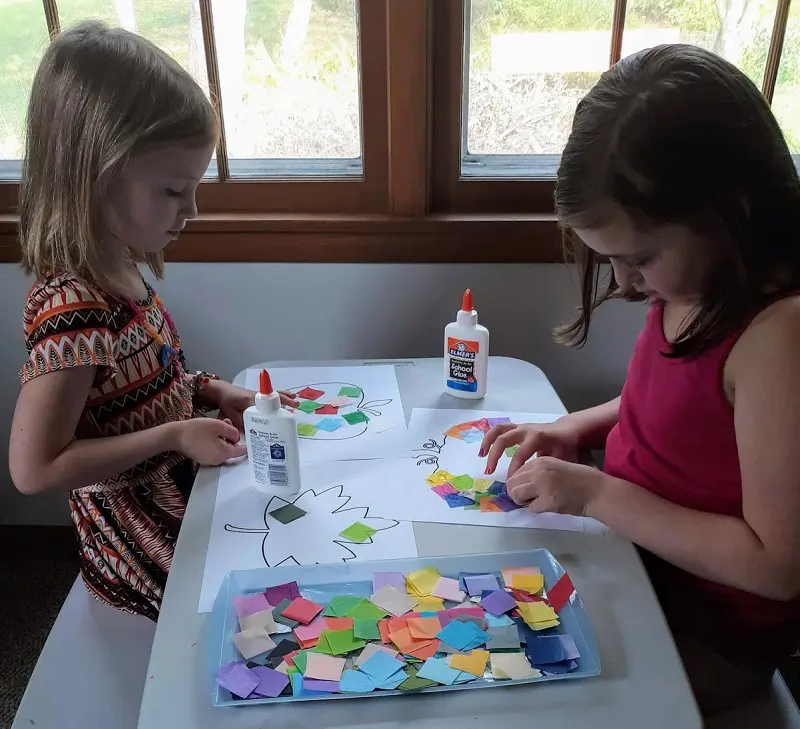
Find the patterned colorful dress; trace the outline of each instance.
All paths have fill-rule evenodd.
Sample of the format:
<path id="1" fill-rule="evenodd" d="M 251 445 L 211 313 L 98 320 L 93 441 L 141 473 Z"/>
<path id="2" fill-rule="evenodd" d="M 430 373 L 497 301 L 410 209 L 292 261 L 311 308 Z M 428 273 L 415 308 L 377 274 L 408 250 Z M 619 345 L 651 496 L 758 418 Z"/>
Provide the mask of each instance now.
<path id="1" fill-rule="evenodd" d="M 72 276 L 57 276 L 36 283 L 29 293 L 24 313 L 24 329 L 29 356 L 20 373 L 22 383 L 67 367 L 98 366 L 97 376 L 76 430 L 76 439 L 116 436 L 194 417 L 192 384 L 172 357 L 162 365 L 160 346 L 135 317 L 133 307 Z M 197 471 L 196 464 L 178 453 L 166 451 L 113 478 L 72 491 L 69 496 L 71 516 L 78 538 L 82 576 L 91 594 L 116 608 L 156 620 L 185 507 Z M 151 288 L 147 299 L 135 303 L 153 331 L 157 331 L 169 346 L 178 345 Z"/>

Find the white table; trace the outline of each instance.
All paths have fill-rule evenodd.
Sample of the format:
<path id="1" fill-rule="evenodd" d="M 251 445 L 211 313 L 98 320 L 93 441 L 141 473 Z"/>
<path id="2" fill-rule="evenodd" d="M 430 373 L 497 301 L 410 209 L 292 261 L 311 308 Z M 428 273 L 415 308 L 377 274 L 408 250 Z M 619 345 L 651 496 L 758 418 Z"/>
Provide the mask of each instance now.
<path id="1" fill-rule="evenodd" d="M 602 669 L 600 677 L 534 685 L 400 697 L 287 704 L 276 706 L 221 709 L 212 707 L 207 686 L 204 643 L 208 616 L 196 613 L 216 492 L 217 472 L 210 468 L 200 473 L 187 507 L 157 628 L 139 717 L 139 729 L 254 729 L 263 727 L 393 729 L 408 727 L 447 729 L 524 726 L 540 729 L 573 729 L 590 726 L 594 729 L 699 729 L 702 725 L 691 691 L 659 605 L 633 545 L 607 531 L 583 533 L 419 523 L 414 526 L 419 556 L 479 553 L 541 547 L 549 548 L 570 574 L 588 609 L 598 640 Z M 394 362 L 406 418 L 415 407 L 482 409 L 499 411 L 564 412 L 563 404 L 541 370 L 520 360 L 492 357 L 490 362 L 488 393 L 483 401 L 458 400 L 442 393 L 442 361 L 437 358 Z M 323 363 L 274 363 L 269 366 L 361 365 L 362 361 Z M 244 372 L 235 381 L 243 384 Z"/>

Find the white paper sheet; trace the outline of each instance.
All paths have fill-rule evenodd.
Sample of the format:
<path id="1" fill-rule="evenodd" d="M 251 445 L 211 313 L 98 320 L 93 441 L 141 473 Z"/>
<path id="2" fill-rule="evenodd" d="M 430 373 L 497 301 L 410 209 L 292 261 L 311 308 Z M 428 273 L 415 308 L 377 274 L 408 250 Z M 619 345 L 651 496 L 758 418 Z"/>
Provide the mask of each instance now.
<path id="1" fill-rule="evenodd" d="M 312 437 L 300 436 L 300 453 L 301 463 L 329 462 L 335 460 L 374 458 L 384 442 L 405 429 L 405 418 L 400 397 L 394 365 L 298 368 L 275 368 L 269 370 L 273 385 L 277 389 L 295 393 L 306 387 L 323 391 L 324 395 L 318 397 L 317 402 L 326 403 L 337 395 L 343 386 L 359 387 L 362 395 L 352 399 L 351 404 L 339 408 L 338 415 L 360 411 L 369 418 L 368 422 L 351 425 L 345 423 L 335 431 L 327 432 L 320 430 Z M 336 416 L 309 414 L 297 409 L 294 414 L 297 423 L 318 424 L 323 418 Z M 249 369 L 246 376 L 246 387 L 257 391 L 260 369 Z"/>
<path id="2" fill-rule="evenodd" d="M 371 507 L 371 513 L 396 519 L 425 522 L 583 531 L 587 520 L 580 517 L 556 514 L 534 514 L 525 509 L 504 513 L 487 513 L 450 507 L 424 480 L 436 470 L 445 470 L 455 475 L 467 474 L 474 477 L 504 481 L 510 459 L 503 456 L 495 473 L 490 476 L 484 474 L 486 459 L 478 457 L 480 443 L 470 444 L 443 434 L 453 426 L 463 422 L 485 418 L 510 417 L 513 422 L 552 422 L 561 416 L 553 414 L 488 412 L 481 411 L 414 409 L 402 444 L 396 441 L 397 458 L 373 462 L 372 471 L 364 471 L 351 485 L 352 493 Z"/>
<path id="3" fill-rule="evenodd" d="M 303 491 L 290 501 L 308 513 L 285 526 L 268 513 L 286 504 L 282 498 L 260 492 L 251 486 L 248 464 L 244 461 L 233 465 L 226 465 L 221 470 L 198 608 L 199 613 L 210 611 L 224 577 L 230 570 L 277 566 L 283 564 L 313 564 L 355 560 L 382 560 L 418 556 L 412 523 L 378 517 L 351 493 L 350 484 L 371 468 L 373 461 L 350 461 L 303 467 Z M 340 532 L 355 522 L 360 522 L 379 531 L 367 543 L 356 544 L 340 536 Z"/>

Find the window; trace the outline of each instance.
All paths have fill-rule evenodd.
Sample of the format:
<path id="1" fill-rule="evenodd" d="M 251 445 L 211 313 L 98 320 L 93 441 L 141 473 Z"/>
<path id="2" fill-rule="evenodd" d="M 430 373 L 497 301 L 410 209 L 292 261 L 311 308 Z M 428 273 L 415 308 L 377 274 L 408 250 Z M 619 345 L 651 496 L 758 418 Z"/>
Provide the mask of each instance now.
<path id="1" fill-rule="evenodd" d="M 779 0 L 0 0 L 0 260 L 15 261 L 15 208 L 24 133 L 24 116 L 31 80 L 49 34 L 90 16 L 139 32 L 176 57 L 208 92 L 220 110 L 225 132 L 197 198 L 201 213 L 169 253 L 175 261 L 548 261 L 560 259 L 560 239 L 552 207 L 554 176 L 577 102 L 609 66 L 625 55 L 657 43 L 688 42 L 710 48 L 737 64 L 762 88 L 782 125 L 793 153 L 800 154 L 800 5 Z"/>

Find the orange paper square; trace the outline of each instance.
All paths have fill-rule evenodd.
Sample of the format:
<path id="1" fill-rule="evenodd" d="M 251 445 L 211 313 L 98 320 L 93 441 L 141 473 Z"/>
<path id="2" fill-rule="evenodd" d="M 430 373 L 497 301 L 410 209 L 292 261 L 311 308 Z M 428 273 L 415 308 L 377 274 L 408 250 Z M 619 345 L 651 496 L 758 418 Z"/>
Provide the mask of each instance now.
<path id="1" fill-rule="evenodd" d="M 396 646 L 400 652 L 405 653 L 414 648 L 415 641 L 412 637 L 408 628 L 402 628 L 404 629 L 389 633 L 392 641 Z"/>
<path id="2" fill-rule="evenodd" d="M 352 629 L 354 626 L 354 622 L 353 618 L 341 617 L 324 617 L 324 620 L 329 629 L 333 631 Z"/>
<path id="3" fill-rule="evenodd" d="M 432 617 L 418 618 L 412 618 L 408 619 L 408 628 L 412 638 L 419 640 L 429 640 L 435 638 L 436 634 L 441 631 L 441 624 L 438 618 Z"/>
<path id="4" fill-rule="evenodd" d="M 495 504 L 491 497 L 482 497 L 479 502 L 480 511 L 484 513 L 493 512 L 500 512 L 503 510 Z"/>
<path id="5" fill-rule="evenodd" d="M 438 650 L 439 640 L 430 640 L 428 641 L 417 641 L 417 645 L 406 654 L 417 658 L 421 660 L 426 660 L 433 657 Z"/>
<path id="6" fill-rule="evenodd" d="M 389 631 L 389 620 L 383 619 L 378 621 L 378 627 L 380 634 L 382 643 L 387 644 L 391 642 Z"/>

